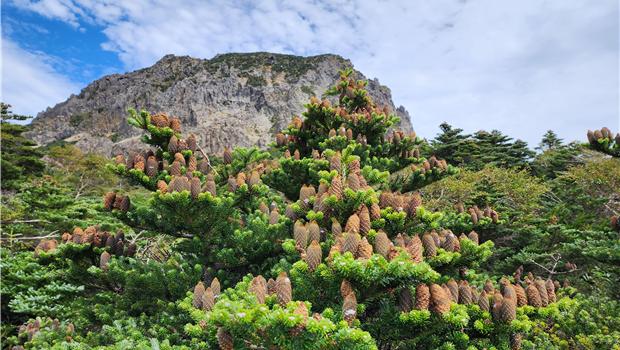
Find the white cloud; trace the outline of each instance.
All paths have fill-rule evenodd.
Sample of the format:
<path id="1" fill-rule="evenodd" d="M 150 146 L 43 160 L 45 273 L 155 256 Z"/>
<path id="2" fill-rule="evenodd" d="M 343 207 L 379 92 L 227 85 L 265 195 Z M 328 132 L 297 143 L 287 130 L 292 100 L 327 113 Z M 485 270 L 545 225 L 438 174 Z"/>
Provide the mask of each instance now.
<path id="1" fill-rule="evenodd" d="M 396 103 L 405 105 L 413 117 L 414 126 L 422 136 L 432 137 L 438 130 L 437 126 L 444 120 L 470 131 L 495 128 L 535 144 L 546 130 L 551 128 L 567 139 L 583 139 L 584 130 L 607 125 L 620 128 L 618 113 L 618 3 L 614 0 L 589 1 L 585 0 L 565 0 L 502 2 L 491 0 L 382 1 L 378 0 L 298 1 L 157 0 L 107 1 L 85 0 L 80 1 L 48 0 L 37 2 L 18 0 L 17 5 L 39 13 L 52 8 L 46 15 L 75 25 L 81 21 L 100 23 L 108 40 L 102 47 L 118 54 L 129 70 L 149 66 L 167 53 L 207 58 L 226 52 L 269 51 L 306 55 L 336 53 L 352 60 L 358 69 L 370 77 L 377 77 L 391 89 Z"/>
<path id="2" fill-rule="evenodd" d="M 32 53 L 24 50 L 15 43 L 2 37 L 2 58 L 1 62 L 2 70 L 1 97 L 2 101 L 11 104 L 14 113 L 34 116 L 49 106 L 66 99 L 70 94 L 78 91 L 79 86 L 66 77 L 57 73 L 49 63 L 51 59 L 43 54 Z"/>

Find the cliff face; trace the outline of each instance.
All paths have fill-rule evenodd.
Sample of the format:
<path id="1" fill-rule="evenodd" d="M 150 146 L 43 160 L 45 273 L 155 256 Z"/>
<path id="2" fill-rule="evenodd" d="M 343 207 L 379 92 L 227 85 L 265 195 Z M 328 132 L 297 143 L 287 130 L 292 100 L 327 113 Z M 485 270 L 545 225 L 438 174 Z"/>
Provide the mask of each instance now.
<path id="1" fill-rule="evenodd" d="M 184 127 L 183 133 L 191 132 L 196 135 L 200 145 L 208 152 L 219 152 L 226 146 L 257 146 L 264 147 L 273 140 L 272 135 L 287 126 L 292 116 L 300 114 L 311 96 L 320 96 L 337 81 L 339 71 L 352 65 L 350 61 L 335 55 L 324 55 L 304 57 L 266 53 L 221 54 L 209 60 L 167 55 L 151 67 L 125 74 L 110 75 L 91 83 L 77 95 L 39 114 L 32 122 L 33 129 L 28 135 L 41 145 L 61 140 L 75 143 L 83 149 L 108 155 L 136 146 L 141 131 L 126 125 L 127 108 L 146 109 L 152 113 L 163 112 L 180 117 Z M 395 107 L 392 101 L 390 90 L 375 79 L 369 81 L 369 93 L 378 105 L 388 105 L 401 119 L 401 128 L 407 131 L 412 130 L 409 116 L 404 107 Z M 361 73 L 356 71 L 356 79 L 366 79 Z"/>

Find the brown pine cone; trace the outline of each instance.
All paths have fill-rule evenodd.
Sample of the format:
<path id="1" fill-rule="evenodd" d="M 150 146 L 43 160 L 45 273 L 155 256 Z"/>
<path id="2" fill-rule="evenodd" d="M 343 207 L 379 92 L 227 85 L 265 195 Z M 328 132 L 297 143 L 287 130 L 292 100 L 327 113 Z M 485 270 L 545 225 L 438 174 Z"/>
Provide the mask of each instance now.
<path id="1" fill-rule="evenodd" d="M 409 253 L 413 262 L 419 263 L 422 262 L 423 258 L 423 246 L 420 238 L 416 235 L 412 237 L 410 241 L 407 245 L 407 250 Z"/>
<path id="2" fill-rule="evenodd" d="M 316 220 L 313 220 L 306 225 L 306 226 L 308 233 L 308 241 L 311 242 L 315 240 L 318 242 L 320 242 L 321 235 L 320 228 Z"/>
<path id="3" fill-rule="evenodd" d="M 205 311 L 210 311 L 213 309 L 215 302 L 215 295 L 211 287 L 208 287 L 204 292 L 201 297 L 201 308 Z"/>
<path id="4" fill-rule="evenodd" d="M 371 220 L 376 220 L 381 218 L 381 214 L 379 205 L 375 203 L 373 203 L 370 208 L 370 216 Z"/>
<path id="5" fill-rule="evenodd" d="M 217 337 L 218 343 L 220 347 L 220 350 L 233 350 L 234 348 L 234 342 L 231 334 L 227 331 L 220 327 L 217 331 Z"/>
<path id="6" fill-rule="evenodd" d="M 257 275 L 259 276 L 254 277 L 250 283 L 249 292 L 255 295 L 259 303 L 264 303 L 267 293 L 267 282 L 262 275 Z"/>
<path id="7" fill-rule="evenodd" d="M 341 234 L 342 232 L 342 228 L 339 222 L 334 218 L 332 220 L 332 224 L 331 231 L 332 229 L 332 234 L 336 236 Z"/>
<path id="8" fill-rule="evenodd" d="M 414 308 L 417 310 L 428 310 L 430 302 L 430 292 L 429 287 L 425 284 L 418 284 L 416 288 L 416 293 L 415 304 Z"/>
<path id="9" fill-rule="evenodd" d="M 344 298 L 348 295 L 355 292 L 354 291 L 353 288 L 351 284 L 348 280 L 344 279 L 343 278 L 340 288 L 340 292 L 342 297 Z"/>
<path id="10" fill-rule="evenodd" d="M 104 200 L 103 205 L 104 209 L 108 210 L 112 210 L 115 201 L 116 193 L 114 192 L 107 192 L 105 196 L 104 195 Z"/>
<path id="11" fill-rule="evenodd" d="M 504 323 L 509 323 L 513 321 L 516 317 L 516 300 L 511 297 L 505 297 L 502 301 L 500 312 L 500 321 Z"/>
<path id="12" fill-rule="evenodd" d="M 424 255 L 427 257 L 432 257 L 436 256 L 437 252 L 437 251 L 434 240 L 430 234 L 424 234 L 422 237 L 422 243 L 424 250 Z"/>
<path id="13" fill-rule="evenodd" d="M 322 261 L 322 251 L 320 246 L 317 240 L 312 240 L 306 251 L 306 255 L 305 260 L 308 265 L 310 271 L 314 271 Z"/>
<path id="14" fill-rule="evenodd" d="M 371 224 L 370 215 L 368 208 L 364 205 L 363 204 L 358 212 L 358 215 L 360 223 L 360 232 L 362 235 L 366 235 L 371 228 Z"/>
<path id="15" fill-rule="evenodd" d="M 342 180 L 340 176 L 341 175 L 336 175 L 332 180 L 331 185 L 329 191 L 329 195 L 335 195 L 338 200 L 342 199 L 343 195 L 343 189 Z"/>
<path id="16" fill-rule="evenodd" d="M 345 232 L 354 233 L 359 233 L 360 231 L 360 219 L 358 215 L 354 213 L 348 219 L 345 228 Z"/>
<path id="17" fill-rule="evenodd" d="M 539 307 L 543 306 L 542 303 L 540 294 L 537 288 L 534 284 L 529 284 L 526 288 L 525 290 L 527 298 L 528 304 L 535 307 Z"/>
<path id="18" fill-rule="evenodd" d="M 286 272 L 281 272 L 276 280 L 275 288 L 275 292 L 277 296 L 279 304 L 284 307 L 286 304 L 292 300 L 292 288 L 290 280 Z"/>
<path id="19" fill-rule="evenodd" d="M 361 239 L 359 234 L 354 232 L 345 232 L 343 246 L 342 245 L 343 252 L 351 252 L 354 256 L 356 253 Z"/>
<path id="20" fill-rule="evenodd" d="M 306 227 L 302 222 L 298 220 L 298 221 L 295 222 L 294 227 L 294 238 L 296 243 L 296 247 L 300 248 L 301 249 L 306 249 L 306 248 L 308 244 L 308 231 Z"/>
<path id="21" fill-rule="evenodd" d="M 454 279 L 450 279 L 446 284 L 450 292 L 450 297 L 453 302 L 458 302 L 459 298 L 459 288 L 457 283 Z"/>
<path id="22" fill-rule="evenodd" d="M 376 236 L 375 237 L 375 251 L 383 256 L 387 258 L 389 251 L 390 247 L 390 243 L 391 243 L 387 235 L 383 230 L 379 230 Z"/>
<path id="23" fill-rule="evenodd" d="M 111 256 L 107 251 L 105 251 L 101 254 L 100 259 L 100 265 L 99 265 L 102 270 L 107 271 L 109 266 L 109 263 Z"/>
<path id="24" fill-rule="evenodd" d="M 527 298 L 526 293 L 522 286 L 518 284 L 516 284 L 515 286 L 514 284 L 515 295 L 516 293 L 517 306 L 519 307 L 527 305 Z"/>
<path id="25" fill-rule="evenodd" d="M 486 311 L 490 311 L 490 307 L 488 297 L 487 292 L 483 290 L 479 295 L 477 303 L 481 310 Z"/>
<path id="26" fill-rule="evenodd" d="M 431 311 L 439 314 L 443 314 L 447 313 L 450 309 L 450 305 L 451 301 L 449 296 L 446 293 L 443 288 L 436 284 L 431 284 L 430 288 L 431 300 L 429 307 Z"/>
<path id="27" fill-rule="evenodd" d="M 344 299 L 342 310 L 344 319 L 350 326 L 355 319 L 357 314 L 357 302 L 356 298 L 355 293 L 349 293 Z"/>
<path id="28" fill-rule="evenodd" d="M 358 248 L 356 254 L 355 253 L 356 258 L 363 259 L 369 259 L 372 257 L 373 249 L 371 245 L 367 241 L 366 237 L 363 237 L 358 246 Z"/>

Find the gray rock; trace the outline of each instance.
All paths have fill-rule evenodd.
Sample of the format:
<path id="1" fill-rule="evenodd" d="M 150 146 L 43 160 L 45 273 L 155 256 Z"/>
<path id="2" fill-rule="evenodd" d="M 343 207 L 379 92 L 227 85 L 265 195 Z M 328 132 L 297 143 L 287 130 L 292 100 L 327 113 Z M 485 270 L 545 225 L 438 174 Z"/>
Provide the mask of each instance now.
<path id="1" fill-rule="evenodd" d="M 339 79 L 339 70 L 352 66 L 350 61 L 331 54 L 307 57 L 266 53 L 220 54 L 209 60 L 167 55 L 150 67 L 125 74 L 115 74 L 104 77 L 90 84 L 77 95 L 38 114 L 32 123 L 32 130 L 27 135 L 42 145 L 61 140 L 72 142 L 86 150 L 108 155 L 127 150 L 137 145 L 141 131 L 128 125 L 126 121 L 128 108 L 145 109 L 152 113 L 164 112 L 182 119 L 184 136 L 194 132 L 199 143 L 207 153 L 218 153 L 226 146 L 253 146 L 266 147 L 273 139 L 274 134 L 287 126 L 293 115 L 299 115 L 311 96 L 320 96 Z M 403 106 L 395 108 L 389 89 L 374 79 L 368 83 L 369 93 L 378 105 L 387 106 L 401 118 L 401 129 L 412 131 L 410 118 Z M 366 79 L 360 72 L 355 71 L 355 79 Z"/>

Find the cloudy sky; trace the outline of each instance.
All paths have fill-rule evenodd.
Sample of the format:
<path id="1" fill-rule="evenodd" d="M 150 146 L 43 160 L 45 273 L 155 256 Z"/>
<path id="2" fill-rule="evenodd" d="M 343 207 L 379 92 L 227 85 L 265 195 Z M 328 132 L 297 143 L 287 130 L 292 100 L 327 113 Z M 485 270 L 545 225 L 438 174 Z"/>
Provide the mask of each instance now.
<path id="1" fill-rule="evenodd" d="M 2 0 L 2 100 L 11 103 L 15 112 L 34 115 L 78 92 L 90 82 L 107 74 L 130 71 L 151 65 L 167 53 L 211 59 L 217 53 L 264 51 L 302 55 L 336 53 L 350 59 L 360 71 L 390 87 L 396 104 L 405 106 L 411 115 L 415 128 L 422 137 L 433 137 L 438 131 L 438 126 L 443 120 L 471 132 L 481 129 L 497 129 L 535 145 L 546 130 L 553 129 L 567 140 L 584 139 L 584 130 L 608 125 L 615 130 L 620 129 L 619 102 L 619 6 L 617 0 L 531 0 L 509 1 L 487 0 L 358 0 L 268 1 L 202 0 L 104 0 Z"/>

